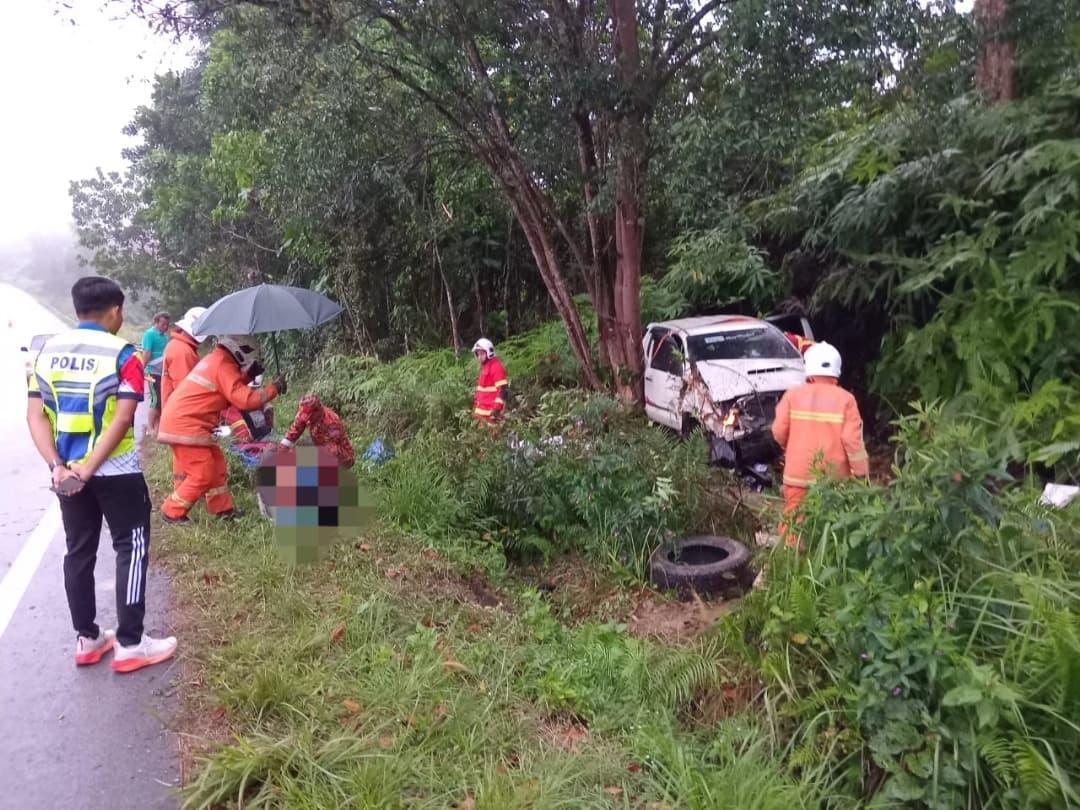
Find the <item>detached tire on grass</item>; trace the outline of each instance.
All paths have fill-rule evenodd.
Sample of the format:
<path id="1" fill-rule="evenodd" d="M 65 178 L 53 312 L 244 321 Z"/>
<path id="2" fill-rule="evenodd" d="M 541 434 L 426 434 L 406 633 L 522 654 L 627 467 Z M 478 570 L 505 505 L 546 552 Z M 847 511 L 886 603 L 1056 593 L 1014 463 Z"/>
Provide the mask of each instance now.
<path id="1" fill-rule="evenodd" d="M 750 552 L 743 544 L 731 538 L 715 536 L 692 536 L 676 542 L 673 550 L 665 544 L 655 551 L 651 560 L 651 580 L 659 590 L 674 590 L 684 597 L 694 590 L 699 594 L 717 594 L 726 599 L 736 598 L 752 586 L 755 574 L 750 566 Z"/>

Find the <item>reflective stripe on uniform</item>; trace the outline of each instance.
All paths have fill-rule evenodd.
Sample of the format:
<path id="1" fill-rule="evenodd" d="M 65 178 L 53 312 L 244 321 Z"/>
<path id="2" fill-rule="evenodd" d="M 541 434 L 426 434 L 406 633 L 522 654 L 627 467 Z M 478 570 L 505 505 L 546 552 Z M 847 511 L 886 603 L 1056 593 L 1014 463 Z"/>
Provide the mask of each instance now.
<path id="1" fill-rule="evenodd" d="M 217 392 L 217 386 L 213 381 L 193 371 L 188 374 L 186 379 L 204 388 L 213 392 Z"/>
<path id="2" fill-rule="evenodd" d="M 474 415 L 483 416 L 488 416 L 492 414 L 493 410 L 489 409 L 475 408 L 473 412 Z"/>
<path id="3" fill-rule="evenodd" d="M 793 486 L 808 488 L 814 483 L 813 479 L 806 479 L 785 475 L 783 477 L 783 484 Z"/>
<path id="4" fill-rule="evenodd" d="M 844 420 L 844 413 L 838 413 L 791 409 L 790 414 L 792 420 L 799 420 L 838 424 L 842 424 Z"/>
<path id="5" fill-rule="evenodd" d="M 497 381 L 493 390 L 497 390 L 500 387 L 504 387 L 509 385 L 508 380 L 504 378 L 504 379 Z"/>
<path id="6" fill-rule="evenodd" d="M 159 431 L 156 437 L 159 443 L 168 444 L 207 446 L 215 445 L 216 443 L 212 436 L 190 435 L 167 433 Z"/>
<path id="7" fill-rule="evenodd" d="M 181 505 L 185 510 L 190 508 L 195 504 L 182 498 L 174 491 L 167 498 Z"/>
<path id="8" fill-rule="evenodd" d="M 115 417 L 118 392 L 120 388 L 119 359 L 130 346 L 125 340 L 102 330 L 77 327 L 46 342 L 34 362 L 32 389 L 40 393 L 42 406 L 50 422 L 58 454 L 65 463 L 77 463 L 85 461 Z M 108 457 L 113 458 L 134 450 L 134 429 L 129 425 L 123 437 Z"/>
<path id="9" fill-rule="evenodd" d="M 476 391 L 479 392 L 489 393 L 493 393 L 498 391 L 498 386 L 477 386 Z"/>
<path id="10" fill-rule="evenodd" d="M 208 490 L 206 494 L 208 497 L 228 493 L 228 486 L 221 486 L 223 487 L 212 488 Z"/>

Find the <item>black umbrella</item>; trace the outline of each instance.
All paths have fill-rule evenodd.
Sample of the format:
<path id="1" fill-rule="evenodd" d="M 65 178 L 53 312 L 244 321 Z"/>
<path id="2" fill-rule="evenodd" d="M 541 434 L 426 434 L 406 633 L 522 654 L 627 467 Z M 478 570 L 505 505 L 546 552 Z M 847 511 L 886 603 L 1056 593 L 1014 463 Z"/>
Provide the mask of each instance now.
<path id="1" fill-rule="evenodd" d="M 273 334 L 278 331 L 313 328 L 332 320 L 342 312 L 342 307 L 322 294 L 306 289 L 288 286 L 263 284 L 234 292 L 216 301 L 192 324 L 195 336 L 233 334 L 250 334 L 271 333 L 276 365 L 278 354 Z"/>

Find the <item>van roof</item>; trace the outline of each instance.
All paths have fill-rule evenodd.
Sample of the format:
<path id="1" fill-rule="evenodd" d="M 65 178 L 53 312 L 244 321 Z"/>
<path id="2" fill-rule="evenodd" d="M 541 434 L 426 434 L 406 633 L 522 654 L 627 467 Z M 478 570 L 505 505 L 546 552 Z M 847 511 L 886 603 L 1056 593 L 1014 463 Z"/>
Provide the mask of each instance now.
<path id="1" fill-rule="evenodd" d="M 760 319 L 749 316 L 735 315 L 712 315 L 670 320 L 656 323 L 650 323 L 647 328 L 661 327 L 680 331 L 688 335 L 693 335 L 737 330 L 749 327 L 768 327 L 768 323 Z"/>

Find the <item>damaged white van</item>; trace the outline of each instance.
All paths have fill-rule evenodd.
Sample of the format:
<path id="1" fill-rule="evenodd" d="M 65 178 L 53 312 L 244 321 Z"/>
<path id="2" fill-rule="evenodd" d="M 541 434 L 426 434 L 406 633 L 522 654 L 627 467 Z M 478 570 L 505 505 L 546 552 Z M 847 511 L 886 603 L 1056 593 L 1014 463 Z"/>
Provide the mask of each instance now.
<path id="1" fill-rule="evenodd" d="M 806 381 L 803 357 L 782 331 L 767 321 L 746 316 L 720 315 L 681 319 L 649 324 L 643 342 L 645 357 L 644 391 L 647 417 L 686 435 L 700 424 L 715 437 L 724 439 L 736 448 L 741 462 L 770 461 L 778 452 L 770 430 L 777 404 L 784 391 Z M 811 329 L 803 318 L 798 333 L 812 339 Z"/>

